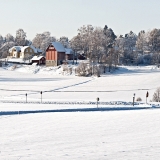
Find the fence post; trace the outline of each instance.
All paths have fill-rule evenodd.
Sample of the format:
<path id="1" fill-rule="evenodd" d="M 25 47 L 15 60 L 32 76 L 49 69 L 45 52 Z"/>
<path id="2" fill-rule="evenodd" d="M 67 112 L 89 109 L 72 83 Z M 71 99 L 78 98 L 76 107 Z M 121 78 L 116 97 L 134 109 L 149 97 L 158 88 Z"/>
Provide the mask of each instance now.
<path id="1" fill-rule="evenodd" d="M 42 91 L 40 92 L 41 96 L 41 104 L 42 102 Z"/>
<path id="2" fill-rule="evenodd" d="M 26 94 L 26 104 L 27 102 L 27 92 Z"/>
<path id="3" fill-rule="evenodd" d="M 98 96 L 97 99 L 97 109 L 98 107 L 98 103 L 100 99 L 99 98 Z"/>

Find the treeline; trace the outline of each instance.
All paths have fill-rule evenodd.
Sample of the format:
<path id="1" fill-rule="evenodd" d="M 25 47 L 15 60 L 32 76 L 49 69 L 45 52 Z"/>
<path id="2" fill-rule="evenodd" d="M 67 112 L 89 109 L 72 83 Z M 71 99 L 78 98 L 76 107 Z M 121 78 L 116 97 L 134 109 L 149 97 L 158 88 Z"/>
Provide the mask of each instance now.
<path id="1" fill-rule="evenodd" d="M 35 47 L 40 48 L 45 55 L 45 51 L 49 43 L 55 41 L 59 41 L 67 48 L 71 48 L 76 52 L 75 56 L 78 54 L 82 54 L 91 62 L 102 64 L 105 68 L 107 65 L 109 69 L 118 64 L 125 64 L 123 65 L 134 64 L 136 65 L 141 64 L 158 64 L 159 66 L 160 60 L 160 29 L 155 29 L 148 31 L 141 30 L 137 35 L 131 31 L 123 35 L 116 35 L 112 29 L 105 25 L 104 28 L 98 27 L 94 27 L 91 25 L 87 25 L 79 28 L 76 36 L 69 40 L 68 37 L 64 36 L 57 39 L 53 36 L 52 37 L 50 32 L 45 32 L 36 34 L 32 41 L 28 40 L 26 34 L 23 29 L 16 30 L 16 35 L 15 37 L 8 33 L 5 37 L 0 36 L 0 57 L 3 58 L 7 57 L 8 53 L 8 49 L 15 45 L 29 45 L 33 44 Z"/>
<path id="2" fill-rule="evenodd" d="M 150 31 L 145 31 L 143 30 L 138 33 L 138 35 L 131 31 L 123 36 L 124 35 L 115 35 L 115 34 L 112 29 L 105 26 L 104 28 L 98 27 L 93 27 L 92 25 L 88 25 L 86 26 L 82 26 L 82 27 L 78 29 L 78 34 L 71 41 L 71 46 L 77 51 L 83 51 L 83 52 L 90 61 L 96 61 L 100 63 L 105 63 L 109 66 L 120 64 L 126 64 L 124 65 L 133 64 L 159 64 L 160 60 L 160 29 L 154 29 Z"/>

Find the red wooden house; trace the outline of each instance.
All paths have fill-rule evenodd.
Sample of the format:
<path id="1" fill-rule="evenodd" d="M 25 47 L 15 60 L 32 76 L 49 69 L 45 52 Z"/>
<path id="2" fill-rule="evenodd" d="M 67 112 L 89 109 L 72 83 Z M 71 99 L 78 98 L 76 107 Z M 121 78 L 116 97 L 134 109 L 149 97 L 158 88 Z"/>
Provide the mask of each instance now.
<path id="1" fill-rule="evenodd" d="M 48 47 L 46 50 L 46 66 L 57 66 L 62 64 L 63 62 L 64 60 L 65 62 L 65 52 L 66 52 L 64 47 L 63 46 L 60 42 L 52 42 Z"/>

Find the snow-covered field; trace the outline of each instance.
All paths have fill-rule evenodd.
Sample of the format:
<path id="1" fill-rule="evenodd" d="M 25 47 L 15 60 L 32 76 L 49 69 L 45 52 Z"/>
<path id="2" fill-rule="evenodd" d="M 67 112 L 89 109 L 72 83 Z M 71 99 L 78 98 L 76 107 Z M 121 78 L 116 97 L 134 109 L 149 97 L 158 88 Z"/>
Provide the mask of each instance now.
<path id="1" fill-rule="evenodd" d="M 128 159 L 149 160 L 154 159 L 159 159 L 160 155 L 160 129 L 159 125 L 160 117 L 160 110 L 153 108 L 150 101 L 157 87 L 160 87 L 159 78 L 160 80 L 160 69 L 154 66 L 121 66 L 116 72 L 103 75 L 99 78 L 93 77 L 78 77 L 74 75 L 74 72 L 70 75 L 66 73 L 60 68 L 18 65 L 19 66 L 9 66 L 5 68 L 0 68 L 0 111 L 46 110 L 80 108 L 96 108 L 96 98 L 99 97 L 100 101 L 99 107 L 132 107 L 133 94 L 135 93 L 135 99 L 140 96 L 143 103 L 134 107 L 146 107 L 146 110 L 137 110 L 101 112 L 84 112 L 52 113 L 24 114 L 8 116 L 0 116 L 0 160 L 29 160 L 39 160 L 54 159 L 58 160 L 69 159 Z M 147 91 L 149 91 L 148 104 L 145 104 L 146 100 L 145 96 Z M 42 97 L 42 104 L 40 104 L 41 100 L 41 91 L 43 92 Z M 26 92 L 28 103 L 25 103 L 26 99 Z M 66 104 L 64 103 L 76 103 L 74 104 Z"/>
<path id="2" fill-rule="evenodd" d="M 69 160 L 73 159 L 96 160 L 134 160 L 156 160 L 160 158 L 160 129 L 159 125 L 160 117 L 160 110 L 140 110 L 136 111 L 126 111 L 104 112 L 88 112 L 66 113 L 32 114 L 27 115 L 5 116 L 0 117 L 0 160 L 48 160 L 52 159 L 57 160 Z"/>
<path id="3" fill-rule="evenodd" d="M 160 69 L 153 66 L 132 66 L 126 67 L 122 66 L 115 73 L 103 75 L 99 78 L 93 77 L 80 77 L 74 76 L 74 72 L 72 75 L 65 75 L 66 73 L 62 71 L 62 68 L 58 69 L 53 67 L 25 66 L 19 66 L 14 70 L 12 71 L 13 66 L 4 69 L 0 69 L 0 99 L 19 100 L 25 101 L 26 96 L 25 95 L 27 92 L 28 101 L 36 100 L 40 101 L 41 96 L 40 91 L 44 92 L 42 96 L 43 101 L 73 101 L 77 100 L 82 101 L 96 101 L 96 98 L 99 97 L 101 101 L 128 101 L 132 102 L 134 92 L 136 94 L 135 99 L 138 97 L 141 97 L 143 102 L 147 101 L 146 100 L 146 93 L 148 90 L 149 94 L 148 103 L 152 98 L 154 91 L 155 93 L 156 88 L 160 86 L 159 80 L 160 78 Z"/>

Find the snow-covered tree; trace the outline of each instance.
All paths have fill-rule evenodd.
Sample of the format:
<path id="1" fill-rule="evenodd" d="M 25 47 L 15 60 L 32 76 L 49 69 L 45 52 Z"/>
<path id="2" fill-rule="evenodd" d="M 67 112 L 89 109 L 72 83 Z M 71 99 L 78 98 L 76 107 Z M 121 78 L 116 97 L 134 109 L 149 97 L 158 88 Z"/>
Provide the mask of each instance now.
<path id="1" fill-rule="evenodd" d="M 91 42 L 90 40 L 91 47 L 90 56 L 89 54 L 90 61 L 95 61 L 100 62 L 101 57 L 102 59 L 103 51 L 104 51 L 102 45 L 102 41 L 103 33 L 102 28 L 98 27 L 96 28 L 95 28 L 90 38 Z"/>
<path id="2" fill-rule="evenodd" d="M 153 96 L 153 102 L 160 102 L 160 87 L 158 88 L 157 88 Z"/>
<path id="3" fill-rule="evenodd" d="M 59 42 L 61 42 L 65 49 L 66 48 L 70 48 L 69 41 L 68 37 L 62 36 L 61 38 L 60 36 Z"/>
<path id="4" fill-rule="evenodd" d="M 47 47 L 49 44 L 50 43 L 56 41 L 56 38 L 51 36 L 50 32 L 42 32 L 44 33 L 36 34 L 36 35 L 32 42 L 32 43 L 36 48 L 40 48 L 43 52 L 44 54 Z"/>
<path id="5" fill-rule="evenodd" d="M 0 37 L 0 47 L 3 45 L 4 41 L 3 37 L 2 36 L 1 34 Z"/>
<path id="6" fill-rule="evenodd" d="M 152 52 L 156 52 L 160 51 L 160 29 L 154 29 L 150 32 L 149 37 L 149 44 Z"/>
<path id="7" fill-rule="evenodd" d="M 0 57 L 5 58 L 8 56 L 9 56 L 9 49 L 15 45 L 14 37 L 10 34 L 8 34 L 3 38 L 0 34 Z"/>
<path id="8" fill-rule="evenodd" d="M 110 72 L 113 62 L 114 62 L 115 54 L 116 52 L 114 51 L 115 41 L 116 43 L 115 39 L 116 41 L 116 36 L 111 28 L 107 28 L 109 27 L 106 25 L 105 26 L 103 29 L 102 44 L 104 52 L 105 57 L 104 55 L 103 58 L 104 56 L 106 60 L 105 61 L 103 60 L 105 63 L 103 63 L 105 69 L 106 64 L 108 67 Z"/>
<path id="9" fill-rule="evenodd" d="M 109 47 L 110 48 L 112 48 L 113 43 L 115 42 L 116 36 L 111 28 L 108 28 L 108 26 L 106 24 L 103 30 L 103 41 L 102 43 L 106 56 L 108 52 Z"/>
<path id="10" fill-rule="evenodd" d="M 84 26 L 86 25 L 84 25 L 78 29 L 78 35 L 77 35 L 80 40 L 80 44 L 79 44 L 81 47 L 81 51 L 85 54 L 88 59 L 93 49 L 92 46 L 92 42 L 94 27 L 91 25 Z"/>
<path id="11" fill-rule="evenodd" d="M 0 51 L 0 57 L 5 58 L 8 56 L 9 56 L 9 49 L 15 45 L 15 42 L 11 41 L 12 42 L 6 42 L 1 46 Z"/>
<path id="12" fill-rule="evenodd" d="M 11 34 L 7 34 L 5 37 L 5 41 L 8 42 L 14 42 L 15 41 L 13 36 Z"/>
<path id="13" fill-rule="evenodd" d="M 149 39 L 148 34 L 149 33 L 147 33 L 143 30 L 139 32 L 136 43 L 136 47 L 138 50 L 138 51 L 142 52 L 143 55 L 144 53 L 144 51 L 149 49 L 148 42 L 148 37 Z"/>
<path id="14" fill-rule="evenodd" d="M 20 46 L 27 45 L 26 42 L 26 34 L 23 29 L 18 29 L 16 32 L 16 36 L 15 40 L 16 44 Z"/>

